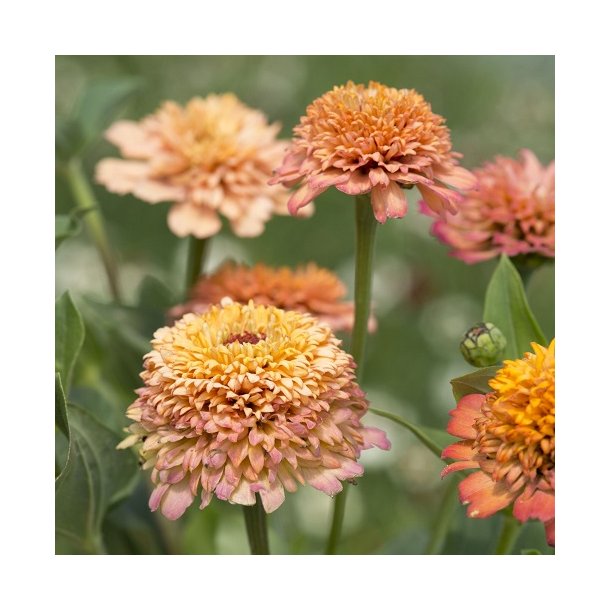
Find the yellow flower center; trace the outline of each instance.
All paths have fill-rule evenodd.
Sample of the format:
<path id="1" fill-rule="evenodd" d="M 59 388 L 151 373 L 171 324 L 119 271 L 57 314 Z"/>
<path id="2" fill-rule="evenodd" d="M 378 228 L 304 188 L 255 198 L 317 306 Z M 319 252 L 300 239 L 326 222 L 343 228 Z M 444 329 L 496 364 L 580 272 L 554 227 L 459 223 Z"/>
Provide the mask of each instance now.
<path id="1" fill-rule="evenodd" d="M 489 393 L 482 409 L 482 416 L 475 421 L 477 436 L 473 447 L 480 457 L 489 458 L 481 463 L 482 468 L 490 472 L 495 480 L 505 479 L 510 488 L 517 490 L 529 481 L 544 485 L 551 485 L 554 474 L 555 452 L 555 353 L 553 341 L 548 349 L 533 343 L 534 353 L 526 353 L 523 359 L 505 362 L 503 367 L 489 383 L 495 392 Z"/>

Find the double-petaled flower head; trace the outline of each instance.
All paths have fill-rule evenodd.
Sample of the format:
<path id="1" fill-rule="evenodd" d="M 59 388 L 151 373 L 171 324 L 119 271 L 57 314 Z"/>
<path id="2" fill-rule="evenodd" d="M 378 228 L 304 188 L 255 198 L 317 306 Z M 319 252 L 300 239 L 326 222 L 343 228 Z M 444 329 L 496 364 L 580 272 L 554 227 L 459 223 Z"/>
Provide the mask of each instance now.
<path id="1" fill-rule="evenodd" d="M 444 449 L 442 457 L 457 460 L 443 470 L 443 475 L 463 469 L 478 469 L 459 484 L 459 496 L 463 504 L 468 505 L 467 511 L 468 517 L 485 518 L 512 504 L 514 516 L 519 520 L 536 519 L 544 522 L 548 544 L 555 545 L 555 348 L 553 340 L 548 348 L 532 343 L 533 353 L 526 353 L 522 359 L 506 362 L 489 383 L 493 391 L 487 395 L 471 394 L 463 397 L 452 412 L 447 431 L 463 440 Z"/>
<path id="2" fill-rule="evenodd" d="M 271 183 L 289 186 L 301 185 L 288 202 L 289 211 L 294 214 L 331 186 L 350 195 L 370 194 L 375 217 L 380 222 L 404 216 L 407 211 L 407 202 L 402 188 L 417 186 L 430 208 L 441 214 L 448 212 L 455 213 L 460 199 L 459 193 L 447 187 L 466 188 L 476 184 L 472 174 L 458 165 L 459 154 L 452 151 L 450 136 L 443 117 L 433 113 L 429 103 L 414 90 L 392 88 L 375 82 L 358 86 L 351 81 L 343 86 L 335 87 L 309 105 L 298 126 L 294 127 L 294 138 L 282 164 Z"/>
<path id="3" fill-rule="evenodd" d="M 432 228 L 432 232 L 438 239 L 452 248 L 451 255 L 468 263 L 474 263 L 489 259 L 504 253 L 509 256 L 536 256 L 546 258 L 555 258 L 555 172 L 554 161 L 545 167 L 530 150 L 522 150 L 518 160 L 499 156 L 493 161 L 474 171 L 478 184 L 477 189 L 467 191 L 456 215 L 440 218 L 423 203 L 422 210 L 437 219 Z"/>
<path id="4" fill-rule="evenodd" d="M 214 306 L 203 315 L 187 314 L 172 327 L 164 327 L 155 333 L 151 352 L 145 356 L 142 388 L 137 391 L 138 398 L 128 409 L 127 416 L 136 422 L 130 426 L 131 434 L 119 447 L 140 443 L 144 468 L 151 468 L 155 487 L 150 499 L 150 509 L 160 509 L 168 519 L 178 519 L 198 494 L 203 509 L 215 494 L 221 500 L 251 506 L 259 492 L 265 510 L 270 513 L 283 503 L 285 490 L 296 491 L 298 484 L 307 484 L 332 496 L 342 490 L 341 482 L 363 475 L 363 467 L 357 461 L 362 450 L 375 446 L 386 449 L 390 445 L 383 431 L 362 426 L 361 419 L 368 409 L 366 397 L 355 381 L 353 358 L 341 349 L 330 328 L 309 315 L 251 303 L 244 305 L 227 300 L 219 307 Z"/>
<path id="5" fill-rule="evenodd" d="M 191 298 L 187 303 L 174 307 L 169 313 L 170 318 L 174 320 L 189 312 L 202 313 L 208 310 L 211 305 L 220 303 L 224 297 L 229 297 L 235 302 L 248 303 L 251 299 L 255 304 L 271 305 L 283 309 L 309 313 L 330 326 L 335 332 L 352 329 L 354 318 L 354 303 L 345 301 L 346 289 L 344 285 L 334 273 L 327 269 L 321 268 L 313 263 L 294 269 L 287 267 L 273 268 L 260 263 L 252 267 L 228 261 L 212 274 L 201 276 L 191 292 Z M 375 330 L 375 318 L 370 318 L 369 329 Z"/>
<path id="6" fill-rule="evenodd" d="M 103 159 L 97 166 L 96 179 L 111 191 L 120 194 L 130 193 L 148 203 L 173 202 L 168 217 L 169 228 L 178 236 L 194 235 L 199 238 L 209 237 L 221 229 L 220 214 L 228 219 L 235 234 L 241 237 L 251 237 L 263 233 L 265 223 L 274 213 L 287 214 L 288 193 L 284 188 L 267 185 L 273 169 L 281 160 L 286 143 L 276 140 L 280 125 L 268 123 L 262 112 L 247 107 L 231 93 L 192 99 L 183 107 L 173 102 L 165 102 L 158 111 L 138 122 L 120 121 L 112 125 L 106 133 L 107 139 L 118 147 L 124 159 Z"/>

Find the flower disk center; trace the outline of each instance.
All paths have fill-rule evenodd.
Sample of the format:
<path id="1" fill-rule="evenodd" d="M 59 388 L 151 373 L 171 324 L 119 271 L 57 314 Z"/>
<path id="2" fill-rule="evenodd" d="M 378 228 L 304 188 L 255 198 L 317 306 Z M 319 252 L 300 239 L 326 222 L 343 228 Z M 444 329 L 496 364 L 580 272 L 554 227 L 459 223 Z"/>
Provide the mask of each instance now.
<path id="1" fill-rule="evenodd" d="M 266 334 L 262 333 L 258 335 L 253 333 L 247 332 L 239 334 L 233 334 L 228 337 L 223 343 L 224 345 L 228 345 L 236 341 L 242 344 L 246 343 L 255 344 L 266 339 Z"/>

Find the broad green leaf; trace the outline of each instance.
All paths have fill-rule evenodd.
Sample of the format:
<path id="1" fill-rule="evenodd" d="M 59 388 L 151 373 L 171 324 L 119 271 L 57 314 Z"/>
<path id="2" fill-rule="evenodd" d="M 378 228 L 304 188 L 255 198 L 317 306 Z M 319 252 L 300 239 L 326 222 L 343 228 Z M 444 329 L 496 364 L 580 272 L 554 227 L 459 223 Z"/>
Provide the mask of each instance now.
<path id="1" fill-rule="evenodd" d="M 115 448 L 122 438 L 104 426 L 88 412 L 69 402 L 67 409 L 70 444 L 66 466 L 56 480 L 56 554 L 91 554 L 104 552 L 101 530 L 103 518 L 109 507 L 128 494 L 135 480 L 134 476 L 137 471 L 135 454 L 126 450 L 120 451 Z"/>
<path id="2" fill-rule="evenodd" d="M 60 374 L 66 390 L 69 388 L 73 367 L 84 340 L 84 325 L 79 312 L 73 302 L 69 292 L 65 292 L 56 302 L 55 313 L 55 368 Z"/>
<path id="3" fill-rule="evenodd" d="M 452 379 L 451 382 L 453 393 L 456 400 L 460 400 L 463 396 L 474 393 L 485 394 L 491 391 L 488 382 L 496 373 L 500 367 L 498 366 L 492 366 L 479 369 L 473 372 L 457 378 Z"/>
<path id="4" fill-rule="evenodd" d="M 541 555 L 542 553 L 537 549 L 522 549 L 520 553 L 522 555 Z"/>
<path id="5" fill-rule="evenodd" d="M 75 117 L 83 132 L 87 141 L 91 141 L 99 136 L 120 111 L 129 98 L 141 85 L 141 81 L 133 78 L 120 78 L 118 79 L 107 79 L 91 82 L 84 91 L 76 108 Z"/>
<path id="6" fill-rule="evenodd" d="M 492 322 L 502 331 L 507 341 L 507 345 L 504 357 L 508 359 L 521 358 L 525 352 L 531 351 L 530 343 L 534 341 L 546 346 L 547 342 L 528 304 L 522 282 L 518 272 L 510 260 L 506 255 L 502 255 L 489 283 L 486 294 L 483 317 L 485 322 Z"/>

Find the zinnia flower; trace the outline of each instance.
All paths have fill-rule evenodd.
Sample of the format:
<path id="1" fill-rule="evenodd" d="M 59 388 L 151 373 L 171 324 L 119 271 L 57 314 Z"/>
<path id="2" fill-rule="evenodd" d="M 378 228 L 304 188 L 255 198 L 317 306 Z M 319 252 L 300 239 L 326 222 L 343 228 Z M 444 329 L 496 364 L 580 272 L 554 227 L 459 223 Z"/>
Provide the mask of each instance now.
<path id="1" fill-rule="evenodd" d="M 444 185 L 460 188 L 473 186 L 474 178 L 470 172 L 458 166 L 457 160 L 461 155 L 452 151 L 449 131 L 443 117 L 433 113 L 428 102 L 414 90 L 392 88 L 372 81 L 367 87 L 350 83 L 337 87 L 314 101 L 294 129 L 295 136 L 282 164 L 271 183 L 291 186 L 300 183 L 300 188 L 289 198 L 288 207 L 292 215 L 331 186 L 352 196 L 370 192 L 375 217 L 382 224 L 389 218 L 399 218 L 407 213 L 407 200 L 400 187 L 417 186 L 430 208 L 442 214 L 446 211 L 455 213 L 461 195 Z"/>
<path id="2" fill-rule="evenodd" d="M 533 353 L 527 353 L 519 360 L 507 360 L 489 384 L 494 391 L 487 394 L 471 394 L 463 397 L 451 413 L 452 417 L 447 428 L 448 432 L 465 440 L 449 446 L 443 451 L 442 457 L 457 460 L 443 470 L 442 475 L 465 469 L 478 469 L 458 484 L 460 501 L 467 506 L 468 517 L 485 518 L 512 504 L 514 516 L 521 521 L 536 519 L 544 522 L 548 544 L 555 546 L 555 347 L 553 340 L 547 349 L 533 342 Z"/>
<path id="3" fill-rule="evenodd" d="M 495 160 L 474 171 L 478 181 L 478 190 L 467 191 L 456 215 L 439 219 L 423 202 L 421 210 L 437 219 L 432 228 L 432 233 L 442 242 L 452 247 L 451 255 L 468 263 L 474 263 L 489 259 L 504 253 L 509 256 L 532 255 L 555 258 L 555 172 L 554 161 L 544 168 L 533 152 L 522 149 L 519 160 L 498 156 Z"/>
<path id="4" fill-rule="evenodd" d="M 342 482 L 363 475 L 363 468 L 357 461 L 361 451 L 374 446 L 389 449 L 389 443 L 383 431 L 362 426 L 361 419 L 368 409 L 366 397 L 355 381 L 353 358 L 339 348 L 340 341 L 334 337 L 330 329 L 307 314 L 259 305 L 234 303 L 229 299 L 201 315 L 187 314 L 172 327 L 160 328 L 154 335 L 152 351 L 144 357 L 143 387 L 137 391 L 138 399 L 128 408 L 127 415 L 136 422 L 129 427 L 132 434 L 119 447 L 125 447 L 142 441 L 143 468 L 152 468 L 152 479 L 156 486 L 148 503 L 153 511 L 159 508 L 168 519 L 178 519 L 199 492 L 203 509 L 215 494 L 220 499 L 244 505 L 253 505 L 258 492 L 267 513 L 283 504 L 285 490 L 294 492 L 299 484 L 307 484 L 330 495 L 341 492 Z"/>
<path id="5" fill-rule="evenodd" d="M 351 330 L 354 320 L 354 303 L 343 301 L 347 289 L 335 274 L 312 263 L 294 270 L 288 267 L 272 268 L 260 263 L 252 267 L 229 261 L 221 266 L 214 274 L 201 276 L 191 292 L 191 298 L 187 303 L 174 307 L 168 314 L 173 321 L 188 312 L 201 313 L 207 311 L 211 305 L 220 303 L 223 297 L 229 297 L 235 302 L 248 303 L 251 299 L 255 304 L 272 305 L 282 309 L 298 311 L 311 314 L 323 322 L 329 324 L 334 331 Z M 375 319 L 371 318 L 369 326 L 372 331 L 376 327 Z"/>
<path id="6" fill-rule="evenodd" d="M 273 169 L 281 159 L 285 143 L 275 139 L 280 125 L 269 125 L 263 114 L 244 105 L 232 93 L 191 99 L 184 108 L 173 102 L 165 102 L 158 111 L 139 122 L 122 120 L 112 125 L 106 133 L 107 139 L 117 146 L 126 160 L 104 159 L 96 167 L 96 178 L 112 192 L 120 194 L 132 193 L 137 197 L 150 203 L 173 201 L 168 217 L 169 228 L 178 236 L 193 235 L 201 239 L 219 232 L 221 226 L 220 213 L 229 219 L 233 231 L 240 237 L 251 237 L 263 233 L 265 223 L 274 213 L 287 214 L 286 204 L 289 193 L 284 189 L 267 185 Z"/>

